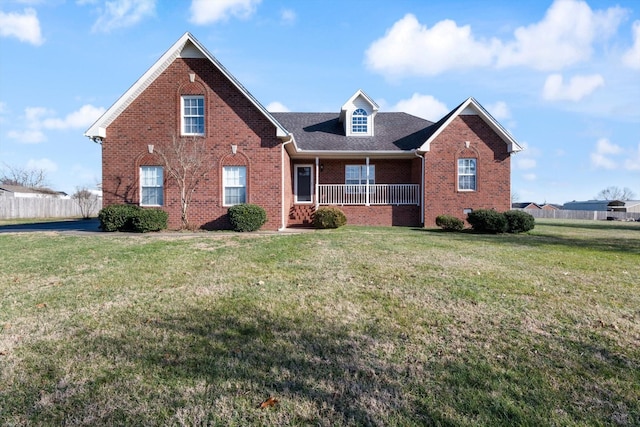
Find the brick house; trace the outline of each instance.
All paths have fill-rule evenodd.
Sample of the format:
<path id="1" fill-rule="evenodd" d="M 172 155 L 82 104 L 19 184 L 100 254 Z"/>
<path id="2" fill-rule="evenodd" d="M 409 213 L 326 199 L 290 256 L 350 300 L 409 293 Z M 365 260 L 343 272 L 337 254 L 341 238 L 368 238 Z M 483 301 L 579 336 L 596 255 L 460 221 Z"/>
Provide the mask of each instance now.
<path id="1" fill-rule="evenodd" d="M 510 155 L 522 149 L 509 133 L 473 98 L 467 99 L 436 123 L 400 112 L 379 112 L 376 103 L 360 89 L 333 113 L 270 113 L 190 33 L 186 33 L 85 132 L 86 136 L 102 144 L 102 178 L 104 205 L 123 203 L 160 207 L 168 212 L 172 229 L 180 226 L 180 187 L 168 176 L 166 164 L 158 153 L 177 140 L 193 141 L 203 147 L 207 162 L 207 172 L 198 183 L 189 207 L 189 223 L 203 228 L 222 229 L 230 227 L 225 216 L 230 205 L 243 202 L 256 204 L 266 209 L 268 220 L 263 229 L 275 230 L 307 224 L 318 206 L 337 206 L 345 212 L 349 224 L 378 225 L 433 226 L 437 215 L 448 214 L 464 219 L 470 209 L 489 208 L 504 211 L 510 209 Z"/>

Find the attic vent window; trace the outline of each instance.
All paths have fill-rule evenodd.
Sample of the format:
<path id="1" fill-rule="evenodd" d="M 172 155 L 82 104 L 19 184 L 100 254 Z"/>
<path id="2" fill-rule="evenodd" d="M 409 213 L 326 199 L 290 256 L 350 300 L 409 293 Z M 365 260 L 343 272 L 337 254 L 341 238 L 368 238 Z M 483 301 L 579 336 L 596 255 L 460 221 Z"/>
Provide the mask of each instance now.
<path id="1" fill-rule="evenodd" d="M 352 117 L 352 133 L 365 134 L 368 132 L 368 121 L 367 112 L 363 109 L 359 108 L 353 112 Z"/>

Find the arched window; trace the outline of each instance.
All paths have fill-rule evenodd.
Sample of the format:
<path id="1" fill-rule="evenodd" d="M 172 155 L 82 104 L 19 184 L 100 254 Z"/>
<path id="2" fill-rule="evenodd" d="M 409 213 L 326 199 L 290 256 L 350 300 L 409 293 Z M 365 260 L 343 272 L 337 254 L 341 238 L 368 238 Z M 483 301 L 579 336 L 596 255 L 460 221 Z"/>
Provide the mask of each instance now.
<path id="1" fill-rule="evenodd" d="M 368 133 L 368 121 L 367 112 L 363 109 L 359 108 L 353 112 L 352 117 L 352 133 Z"/>

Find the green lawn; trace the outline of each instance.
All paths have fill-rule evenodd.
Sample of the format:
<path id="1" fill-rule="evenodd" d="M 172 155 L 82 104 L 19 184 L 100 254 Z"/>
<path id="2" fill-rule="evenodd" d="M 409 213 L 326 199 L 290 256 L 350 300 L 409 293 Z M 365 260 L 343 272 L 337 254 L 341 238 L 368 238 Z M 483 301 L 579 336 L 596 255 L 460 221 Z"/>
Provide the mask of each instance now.
<path id="1" fill-rule="evenodd" d="M 124 235 L 0 234 L 0 425 L 328 425 L 464 425 L 640 425 L 640 223 L 539 220 L 534 231 L 521 235 L 485 235 L 404 228 L 352 228 L 296 234 L 226 234 Z M 257 408 L 269 396 L 279 400 L 273 407 Z"/>

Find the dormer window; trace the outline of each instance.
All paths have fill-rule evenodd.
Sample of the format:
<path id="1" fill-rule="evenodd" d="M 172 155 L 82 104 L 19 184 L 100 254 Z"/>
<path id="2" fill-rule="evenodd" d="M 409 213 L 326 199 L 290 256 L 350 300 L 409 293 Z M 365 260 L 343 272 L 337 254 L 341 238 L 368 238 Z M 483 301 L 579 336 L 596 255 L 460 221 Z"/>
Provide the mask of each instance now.
<path id="1" fill-rule="evenodd" d="M 354 111 L 352 115 L 352 128 L 351 130 L 353 134 L 368 134 L 368 117 L 367 113 L 364 109 L 360 108 Z"/>

